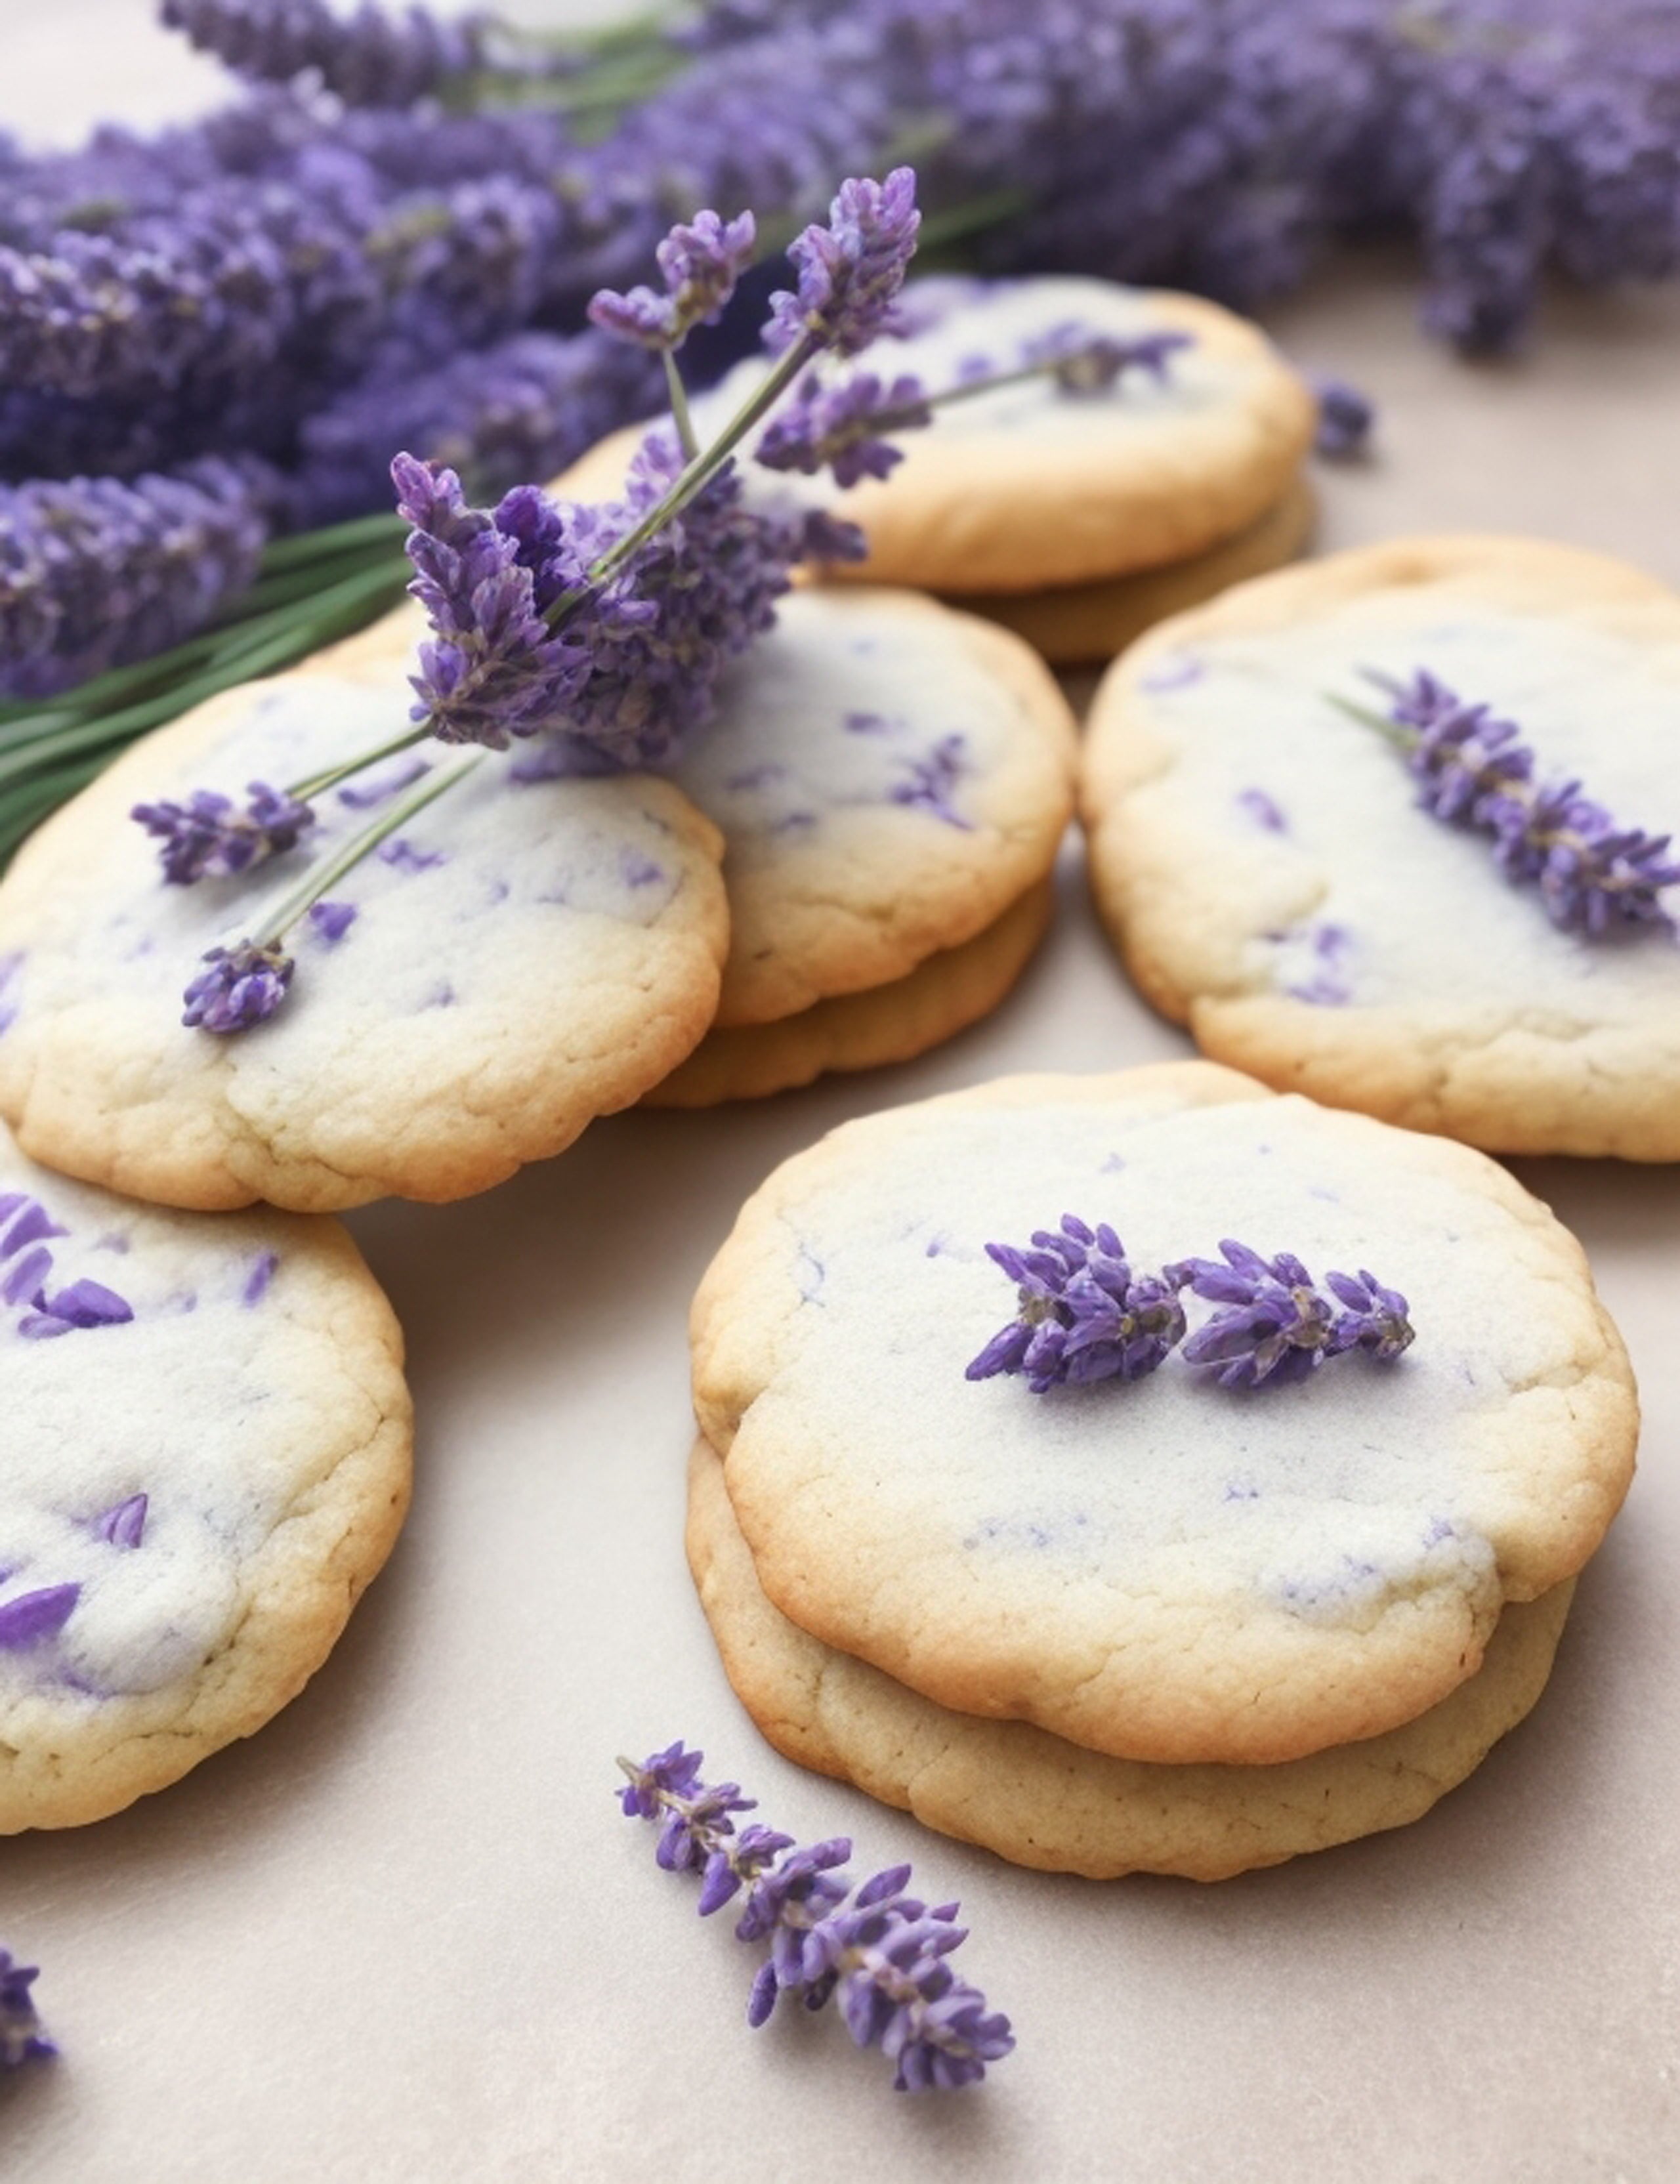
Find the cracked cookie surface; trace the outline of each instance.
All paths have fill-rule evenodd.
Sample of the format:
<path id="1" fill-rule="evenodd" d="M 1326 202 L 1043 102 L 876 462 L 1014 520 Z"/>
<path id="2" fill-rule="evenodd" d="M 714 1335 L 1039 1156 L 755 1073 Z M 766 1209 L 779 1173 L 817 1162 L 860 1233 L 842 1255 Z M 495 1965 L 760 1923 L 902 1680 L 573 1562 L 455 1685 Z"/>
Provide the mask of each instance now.
<path id="1" fill-rule="evenodd" d="M 409 1501 L 412 1430 L 399 1329 L 382 1294 L 339 1223 L 265 1211 L 217 1219 L 145 1207 L 36 1167 L 0 1128 L 0 1349 L 5 1353 L 5 1457 L 0 1470 L 0 1832 L 89 1822 L 176 1780 L 214 1750 L 262 1726 L 319 1668 L 394 1541 Z"/>
<path id="2" fill-rule="evenodd" d="M 726 1456 L 728 1490 L 767 1596 L 804 1630 L 956 1712 L 1028 1721 L 1094 1751 L 1159 1763 L 1274 1763 L 1383 1732 L 1421 1714 L 1476 1672 L 1505 1600 L 1531 1600 L 1574 1574 L 1595 1548 L 1630 1479 L 1638 1417 L 1629 1367 L 1574 1239 L 1493 1162 L 1465 1148 L 1271 1095 L 1251 1078 L 1188 1062 L 1094 1078 L 1021 1078 L 850 1123 L 779 1168 L 749 1202 L 701 1285 L 692 1318 L 696 1410 L 703 1433 Z M 1391 1367 L 1353 1354 L 1296 1385 L 1243 1392 L 1213 1387 L 1178 1358 L 1143 1380 L 1030 1395 L 1018 1379 L 966 1382 L 963 1370 L 1014 1309 L 1013 1290 L 983 1252 L 989 1240 L 1020 1244 L 1068 1212 L 1114 1224 L 1140 1268 L 1212 1251 L 1224 1235 L 1301 1256 L 1315 1273 L 1367 1267 L 1410 1299 L 1416 1342 Z"/>
<path id="3" fill-rule="evenodd" d="M 411 753 L 317 799 L 318 827 L 250 880 L 168 886 L 130 806 L 203 786 L 237 793 L 251 780 L 291 783 L 400 732 L 409 716 L 402 619 L 391 617 L 334 669 L 309 668 L 226 693 L 136 747 L 27 843 L 0 887 L 0 1108 L 34 1157 L 138 1197 L 209 1210 L 268 1201 L 309 1212 L 349 1206 L 388 1194 L 440 1201 L 490 1187 L 525 1162 L 563 1150 L 595 1117 L 629 1105 L 693 1048 L 712 1020 L 728 933 L 716 828 L 670 783 L 645 776 L 517 783 L 498 755 L 357 865 L 331 892 L 354 916 L 338 933 L 304 921 L 288 942 L 298 967 L 286 1006 L 270 1022 L 227 1038 L 182 1028 L 181 992 L 206 949 L 253 932 L 319 850 L 364 824 L 420 758 Z"/>
<path id="4" fill-rule="evenodd" d="M 1680 1159 L 1680 949 L 1672 927 L 1644 926 L 1593 941 L 1549 922 L 1538 888 L 1505 880 L 1484 833 L 1443 823 L 1419 807 L 1406 764 L 1377 731 L 1339 712 L 1327 692 L 1381 705 L 1361 670 L 1409 680 L 1420 668 L 1519 726 L 1543 783 L 1575 778 L 1623 825 L 1680 832 L 1680 596 L 1655 578 L 1608 558 L 1534 540 L 1474 538 L 1395 541 L 1260 579 L 1154 630 L 1110 671 L 1093 705 L 1080 794 L 1096 900 L 1134 979 L 1154 1006 L 1188 1025 L 1204 1051 L 1282 1087 L 1500 1151 Z"/>
<path id="5" fill-rule="evenodd" d="M 1530 1712 L 1544 1688 L 1575 1585 L 1568 1579 L 1533 1602 L 1505 1607 L 1477 1672 L 1417 1719 L 1371 1739 L 1271 1767 L 1149 1764 L 1092 1752 L 1025 1723 L 989 1721 L 945 1709 L 799 1629 L 766 1599 L 729 1501 L 717 1452 L 702 1438 L 691 1455 L 687 1538 L 691 1570 L 731 1683 L 762 1733 L 790 1759 L 857 1786 L 939 1831 L 978 1843 L 1018 1864 L 1103 1879 L 1141 1870 L 1214 1881 L 1413 1821 L 1475 1769 L 1494 1744 Z"/>

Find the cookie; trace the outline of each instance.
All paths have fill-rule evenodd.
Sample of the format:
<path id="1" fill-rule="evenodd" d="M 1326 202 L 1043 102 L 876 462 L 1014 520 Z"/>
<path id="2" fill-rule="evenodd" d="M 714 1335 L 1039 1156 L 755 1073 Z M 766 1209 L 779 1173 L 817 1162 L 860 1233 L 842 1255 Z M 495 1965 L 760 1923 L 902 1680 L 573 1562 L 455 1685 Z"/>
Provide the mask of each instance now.
<path id="1" fill-rule="evenodd" d="M 828 999 L 776 1022 L 713 1029 L 687 1060 L 643 1098 L 643 1106 L 698 1108 L 731 1100 L 762 1097 L 807 1084 L 827 1072 L 851 1072 L 909 1060 L 990 1015 L 1011 989 L 1053 921 L 1054 888 L 1049 879 L 1028 889 L 993 924 L 968 942 L 932 954 L 906 976 L 884 984 Z"/>
<path id="2" fill-rule="evenodd" d="M 1671 925 L 1646 925 L 1593 939 L 1551 922 L 1540 888 L 1505 878 L 1485 832 L 1443 822 L 1422 808 L 1405 759 L 1377 727 L 1343 713 L 1332 694 L 1383 712 L 1389 699 L 1369 672 L 1410 681 L 1421 670 L 1517 727 L 1541 783 L 1575 779 L 1624 827 L 1680 830 L 1680 598 L 1655 578 L 1608 558 L 1535 540 L 1474 537 L 1403 541 L 1332 557 L 1260 579 L 1153 632 L 1110 671 L 1093 706 L 1081 788 L 1095 897 L 1133 978 L 1156 1007 L 1187 1024 L 1201 1048 L 1275 1084 L 1499 1151 L 1680 1159 L 1680 956 Z"/>
<path id="3" fill-rule="evenodd" d="M 154 845 L 127 815 L 135 802 L 259 780 L 284 783 L 399 733 L 407 720 L 406 649 L 392 649 L 347 673 L 299 672 L 225 693 L 138 746 L 30 840 L 0 887 L 0 962 L 10 967 L 0 1035 L 0 1107 L 29 1153 L 56 1167 L 144 1198 L 197 1208 L 235 1208 L 260 1198 L 303 1211 L 350 1206 L 388 1193 L 438 1201 L 482 1190 L 572 1142 L 593 1117 L 630 1105 L 693 1049 L 713 1019 L 728 930 L 716 829 L 670 783 L 643 777 L 517 783 L 499 755 L 353 867 L 331 894 L 354 917 L 296 928 L 294 988 L 273 1020 L 231 1038 L 182 1028 L 181 994 L 206 949 L 254 931 L 266 905 L 291 889 L 309 852 L 288 852 L 253 880 L 164 884 Z M 359 828 L 423 759 L 411 753 L 318 800 L 317 846 Z"/>
<path id="4" fill-rule="evenodd" d="M 1012 628 L 1056 666 L 1071 666 L 1109 660 L 1155 623 L 1202 603 L 1230 587 L 1294 560 L 1310 543 L 1316 513 L 1316 497 L 1305 477 L 1296 477 L 1280 499 L 1243 530 L 1184 560 L 1132 574 L 1037 593 L 980 593 L 962 599 L 963 605 Z"/>
<path id="5" fill-rule="evenodd" d="M 687 1541 L 696 1585 L 730 1681 L 762 1733 L 790 1759 L 857 1786 L 938 1831 L 979 1844 L 1022 1866 L 1105 1879 L 1141 1870 L 1212 1881 L 1414 1821 L 1466 1778 L 1536 1703 L 1546 1684 L 1575 1585 L 1567 1579 L 1533 1602 L 1504 1607 L 1477 1671 L 1416 1719 L 1373 1738 L 1271 1767 L 1152 1764 L 1095 1754 L 1023 1722 L 986 1720 L 947 1710 L 798 1628 L 765 1598 L 725 1487 L 721 1459 L 703 1438 L 691 1457 Z"/>
<path id="6" fill-rule="evenodd" d="M 1160 381 L 1132 370 L 1105 392 L 1069 394 L 1044 376 L 941 407 L 932 426 L 897 436 L 904 458 L 889 476 L 839 493 L 830 481 L 745 466 L 758 491 L 843 514 L 865 528 L 869 558 L 827 574 L 954 593 L 1042 591 L 1182 560 L 1246 528 L 1283 496 L 1311 443 L 1317 415 L 1315 396 L 1256 326 L 1210 302 L 1187 295 L 1061 275 L 995 281 L 930 276 L 905 287 L 906 337 L 877 342 L 854 366 L 888 379 L 913 373 L 932 391 L 957 385 L 973 365 L 1012 370 L 1030 344 L 1072 324 L 1126 341 L 1152 332 L 1190 335 Z M 620 487 L 643 426 L 614 434 L 565 474 L 558 489 L 581 499 L 609 499 Z M 746 361 L 693 404 L 701 441 L 726 423 L 765 375 L 763 359 Z"/>
<path id="7" fill-rule="evenodd" d="M 216 1219 L 149 1209 L 36 1168 L 0 1129 L 0 1327 L 8 1422 L 0 1492 L 0 1832 L 90 1822 L 176 1780 L 217 1748 L 262 1726 L 319 1669 L 394 1541 L 409 1501 L 412 1434 L 398 1326 L 351 1240 L 337 1223 L 265 1212 Z"/>
<path id="8" fill-rule="evenodd" d="M 1574 1240 L 1500 1167 L 1465 1148 L 1313 1106 L 1208 1064 L 1171 1063 L 1102 1078 L 1023 1077 L 852 1123 L 779 1168 L 748 1204 L 701 1285 L 691 1322 L 699 1428 L 726 1457 L 729 1493 L 769 1600 L 810 1635 L 957 1713 L 1026 1721 L 1094 1752 L 1165 1763 L 1273 1764 L 1393 1730 L 1435 1706 L 1477 1670 L 1505 1602 L 1533 1600 L 1576 1573 L 1599 1543 L 1630 1479 L 1638 1414 L 1627 1362 Z M 1355 1353 L 1292 1385 L 1227 1390 L 1177 1357 L 1145 1379 L 1030 1394 L 1019 1378 L 965 1379 L 965 1369 L 1015 1309 L 1014 1289 L 985 1254 L 988 1241 L 1020 1245 L 1068 1212 L 1115 1226 L 1140 1269 L 1212 1253 L 1223 1237 L 1300 1256 L 1316 1274 L 1367 1268 L 1410 1300 L 1415 1344 L 1391 1364 Z"/>
<path id="9" fill-rule="evenodd" d="M 1046 882 L 1071 811 L 1077 739 L 1068 705 L 1041 661 L 1018 638 L 911 593 L 873 588 L 806 591 L 783 602 L 776 626 L 726 677 L 718 716 L 676 769 L 675 782 L 722 830 L 732 933 L 713 1034 L 671 1097 L 695 1105 L 699 1083 L 769 1090 L 806 1080 L 821 1068 L 902 1058 L 982 1014 L 1012 982 L 1043 927 Z"/>

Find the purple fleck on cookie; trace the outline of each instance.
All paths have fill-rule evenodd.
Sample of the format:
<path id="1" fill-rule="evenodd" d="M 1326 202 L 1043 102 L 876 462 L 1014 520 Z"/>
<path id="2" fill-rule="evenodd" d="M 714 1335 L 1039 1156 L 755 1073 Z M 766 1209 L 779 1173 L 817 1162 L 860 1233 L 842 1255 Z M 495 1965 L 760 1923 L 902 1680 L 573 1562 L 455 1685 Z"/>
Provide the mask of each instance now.
<path id="1" fill-rule="evenodd" d="M 12 951 L 0 956 L 0 1034 L 3 1034 L 16 1019 L 20 1002 L 20 974 L 25 958 L 23 951 Z"/>
<path id="2" fill-rule="evenodd" d="M 341 788 L 337 792 L 339 802 L 353 810 L 365 809 L 388 800 L 419 780 L 431 770 L 431 762 L 415 755 L 398 758 L 390 766 L 364 774 L 358 783 Z"/>
<path id="3" fill-rule="evenodd" d="M 1309 928 L 1307 935 L 1314 960 L 1312 968 L 1307 977 L 1287 985 L 1283 990 L 1293 998 L 1316 1006 L 1343 1006 L 1352 999 L 1352 959 L 1356 949 L 1352 936 L 1345 927 L 1332 922 L 1324 922 Z"/>
<path id="4" fill-rule="evenodd" d="M 379 845 L 376 853 L 381 861 L 403 873 L 415 874 L 442 865 L 447 861 L 447 853 L 441 850 L 427 852 L 418 850 L 404 837 L 394 836 Z"/>
<path id="5" fill-rule="evenodd" d="M 37 1589 L 0 1603 L 0 1650 L 21 1650 L 57 1634 L 66 1624 L 78 1601 L 81 1585 L 71 1583 Z"/>
<path id="6" fill-rule="evenodd" d="M 1141 678 L 1141 687 L 1149 692 L 1159 694 L 1189 687 L 1201 679 L 1205 671 L 1202 663 L 1186 654 L 1171 654 Z"/>
<path id="7" fill-rule="evenodd" d="M 118 1502 L 94 1520 L 92 1529 L 98 1538 L 125 1549 L 136 1548 L 142 1544 L 148 1504 L 148 1496 L 142 1491 Z"/>
<path id="8" fill-rule="evenodd" d="M 619 855 L 620 875 L 626 886 L 633 889 L 656 883 L 665 878 L 664 867 L 632 845 L 626 844 L 620 849 Z"/>
<path id="9" fill-rule="evenodd" d="M 972 824 L 956 811 L 951 799 L 957 783 L 971 770 L 965 760 L 966 738 L 959 732 L 943 737 L 925 758 L 904 760 L 910 778 L 896 784 L 888 791 L 888 800 L 914 809 L 926 811 L 945 823 L 964 831 L 972 831 Z"/>
<path id="10" fill-rule="evenodd" d="M 258 1256 L 253 1263 L 241 1292 L 241 1301 L 246 1307 L 254 1307 L 264 1296 L 279 1263 L 278 1254 L 272 1251 L 265 1251 Z"/>
<path id="11" fill-rule="evenodd" d="M 334 944 L 342 939 L 359 915 L 358 905 L 348 901 L 321 900 L 311 905 L 307 914 L 310 926 L 327 944 Z"/>
<path id="12" fill-rule="evenodd" d="M 1238 806 L 1256 823 L 1268 831 L 1282 833 L 1288 832 L 1288 824 L 1282 810 L 1266 791 L 1257 787 L 1249 787 L 1239 792 L 1235 800 Z"/>

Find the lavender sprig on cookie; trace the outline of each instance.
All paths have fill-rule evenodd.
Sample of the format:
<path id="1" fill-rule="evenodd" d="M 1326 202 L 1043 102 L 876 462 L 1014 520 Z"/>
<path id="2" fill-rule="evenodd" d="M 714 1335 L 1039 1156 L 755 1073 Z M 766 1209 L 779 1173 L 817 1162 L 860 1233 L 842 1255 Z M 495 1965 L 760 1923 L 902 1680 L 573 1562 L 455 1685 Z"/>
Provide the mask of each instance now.
<path id="1" fill-rule="evenodd" d="M 1417 802 L 1435 818 L 1490 835 L 1494 861 L 1510 881 L 1538 886 L 1547 916 L 1555 927 L 1594 939 L 1639 925 L 1673 926 L 1663 892 L 1680 884 L 1680 863 L 1668 854 L 1672 836 L 1621 826 L 1572 778 L 1544 783 L 1537 779 L 1538 760 L 1515 722 L 1495 716 L 1489 703 L 1466 701 L 1427 669 L 1418 669 L 1407 684 L 1373 673 L 1367 676 L 1389 699 L 1386 716 L 1337 694 L 1331 700 L 1350 716 L 1377 729 L 1401 750 L 1417 786 Z"/>
<path id="2" fill-rule="evenodd" d="M 965 1368 L 967 1379 L 1021 1373 L 1033 1394 L 1110 1379 L 1135 1380 L 1155 1371 L 1177 1347 L 1189 1365 L 1211 1367 L 1223 1385 L 1245 1389 L 1304 1380 L 1330 1358 L 1358 1349 L 1384 1362 L 1398 1357 L 1415 1339 L 1405 1298 L 1367 1271 L 1327 1273 L 1324 1294 L 1300 1260 L 1286 1251 L 1270 1260 L 1234 1239 L 1221 1241 L 1221 1261 L 1193 1258 L 1168 1263 L 1158 1273 L 1136 1273 L 1114 1228 L 1065 1214 L 1057 1231 L 1035 1231 L 1027 1250 L 988 1242 L 986 1253 L 1018 1286 L 1018 1312 Z M 1220 1306 L 1206 1322 L 1190 1333 L 1180 1295 L 1187 1290 Z"/>
<path id="3" fill-rule="evenodd" d="M 708 1916 L 745 1891 L 737 1938 L 769 1944 L 770 1954 L 753 1981 L 747 2013 L 751 2026 L 766 2022 L 782 1994 L 796 1995 L 813 2011 L 837 1996 L 848 2030 L 859 2047 L 878 2047 L 896 2068 L 894 2091 L 954 2089 L 976 2081 L 1015 2045 L 1007 2016 L 988 2011 L 984 1997 L 953 1972 L 948 1958 L 965 1937 L 954 1903 L 931 1908 L 905 1893 L 910 1867 L 889 1868 L 858 1884 L 842 1870 L 852 1852 L 845 1837 L 798 1848 L 791 1837 L 754 1823 L 737 1832 L 733 1815 L 756 1808 L 734 1783 L 708 1786 L 699 1779 L 704 1755 L 678 1742 L 637 1763 L 620 1758 L 628 1786 L 618 1793 L 624 1814 L 662 1824 L 655 1858 L 663 1869 L 700 1874 L 699 1915 Z"/>

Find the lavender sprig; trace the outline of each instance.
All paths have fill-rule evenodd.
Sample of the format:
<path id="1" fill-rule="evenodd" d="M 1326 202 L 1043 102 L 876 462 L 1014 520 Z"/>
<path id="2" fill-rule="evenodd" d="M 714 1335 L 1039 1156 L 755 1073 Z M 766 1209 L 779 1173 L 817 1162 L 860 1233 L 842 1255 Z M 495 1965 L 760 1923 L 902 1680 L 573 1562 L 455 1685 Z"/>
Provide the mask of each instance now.
<path id="1" fill-rule="evenodd" d="M 1032 1394 L 1110 1379 L 1136 1380 L 1156 1370 L 1179 1345 L 1187 1364 L 1218 1366 L 1221 1383 L 1243 1387 L 1302 1379 L 1331 1357 L 1358 1347 L 1385 1362 L 1399 1357 L 1414 1339 L 1405 1298 L 1370 1274 L 1328 1273 L 1326 1284 L 1342 1309 L 1321 1294 L 1299 1259 L 1283 1252 L 1270 1262 L 1239 1241 L 1221 1242 L 1224 1263 L 1196 1258 L 1170 1263 L 1153 1275 L 1135 1273 L 1114 1228 L 1065 1214 L 1057 1231 L 1034 1232 L 1029 1250 L 988 1242 L 986 1253 L 1018 1286 L 1018 1312 L 965 1368 L 967 1379 L 1022 1373 Z M 1222 1307 L 1191 1334 L 1179 1294 L 1187 1290 Z"/>
<path id="2" fill-rule="evenodd" d="M 809 226 L 789 245 L 788 254 L 798 272 L 798 291 L 774 293 L 765 339 L 777 353 L 815 347 L 843 355 L 856 354 L 891 326 L 894 301 L 902 287 L 921 222 L 913 170 L 899 166 L 880 182 L 861 176 L 843 181 L 831 206 L 829 223 Z"/>
<path id="3" fill-rule="evenodd" d="M 755 1808 L 733 1783 L 709 1787 L 699 1780 L 704 1755 L 677 1742 L 641 1763 L 619 1760 L 629 1786 L 618 1794 L 625 1814 L 662 1822 L 657 1861 L 669 1869 L 694 1869 L 703 1875 L 698 1913 L 709 1916 L 744 1888 L 749 1892 L 735 1932 L 743 1942 L 768 1942 L 770 1953 L 753 1982 L 747 2015 L 754 2027 L 766 2022 L 782 1994 L 799 1994 L 808 2008 L 820 2008 L 836 1995 L 848 2031 L 859 2047 L 877 2047 L 897 2066 L 893 2089 L 906 2092 L 957 2087 L 978 2080 L 1015 2045 L 1007 2017 L 988 2012 L 984 1997 L 954 1975 L 947 1958 L 965 1937 L 952 1903 L 931 1909 L 904 1893 L 911 1869 L 898 1865 L 854 1886 L 841 1870 L 852 1852 L 845 1837 L 797 1848 L 789 1837 L 754 1825 L 737 1834 L 732 1815 Z"/>
<path id="4" fill-rule="evenodd" d="M 19 1964 L 4 1947 L 0 1947 L 0 2070 L 15 2069 L 30 2061 L 51 2058 L 58 2052 L 43 2029 L 31 1992 L 39 1968 Z"/>
<path id="5" fill-rule="evenodd" d="M 1398 1357 L 1415 1340 L 1405 1298 L 1362 1269 L 1356 1277 L 1332 1271 L 1326 1284 L 1343 1308 L 1338 1312 L 1318 1288 L 1301 1260 L 1285 1251 L 1270 1260 L 1239 1241 L 1224 1239 L 1220 1245 L 1223 1262 L 1197 1258 L 1165 1268 L 1165 1279 L 1221 1307 L 1186 1339 L 1182 1353 L 1187 1364 L 1215 1366 L 1220 1384 L 1241 1389 L 1304 1380 L 1330 1358 L 1358 1348 L 1386 1362 Z"/>
<path id="6" fill-rule="evenodd" d="M 1064 393 L 1080 397 L 1110 391 L 1127 369 L 1141 370 L 1161 384 L 1168 379 L 1171 357 L 1194 343 L 1194 336 L 1161 329 L 1123 340 L 1071 322 L 1026 345 L 1021 362 L 1005 368 L 973 370 L 949 387 L 930 391 L 916 376 L 901 373 L 887 383 L 872 372 L 860 371 L 837 383 L 826 385 L 815 371 L 800 382 L 793 399 L 771 420 L 753 450 L 755 461 L 770 469 L 811 475 L 829 466 L 837 485 L 848 488 L 867 476 L 885 478 L 903 456 L 885 436 L 934 424 L 937 411 L 988 393 L 1040 379 L 1049 379 Z"/>
<path id="7" fill-rule="evenodd" d="M 1597 939 L 1621 927 L 1673 923 L 1662 894 L 1680 883 L 1680 864 L 1667 854 L 1672 836 L 1617 826 L 1605 809 L 1583 794 L 1578 779 L 1536 783 L 1537 758 L 1514 722 L 1495 717 L 1488 703 L 1466 703 L 1427 670 L 1417 670 L 1409 685 L 1371 675 L 1390 699 L 1386 718 L 1338 695 L 1332 701 L 1355 719 L 1378 728 L 1403 751 L 1418 789 L 1417 800 L 1432 816 L 1490 835 L 1495 863 L 1512 883 L 1538 885 L 1547 915 L 1557 928 Z"/>
<path id="8" fill-rule="evenodd" d="M 243 810 L 217 791 L 195 790 L 184 805 L 168 800 L 134 805 L 130 815 L 161 843 L 160 859 L 167 882 L 190 885 L 206 877 L 233 878 L 293 847 L 316 819 L 312 807 L 284 791 L 253 781 Z"/>
<path id="9" fill-rule="evenodd" d="M 1110 1378 L 1135 1380 L 1156 1369 L 1185 1334 L 1186 1321 L 1175 1284 L 1160 1276 L 1135 1274 L 1115 1231 L 1105 1223 L 1093 1228 L 1072 1214 L 1063 1215 L 1058 1232 L 1034 1231 L 1028 1251 L 988 1242 L 986 1253 L 1018 1286 L 1018 1312 L 965 1368 L 965 1378 L 975 1381 L 1000 1373 L 1025 1373 L 1032 1393 L 1042 1394 L 1058 1384 L 1080 1384 Z"/>
<path id="10" fill-rule="evenodd" d="M 194 48 L 215 56 L 239 75 L 283 83 L 309 71 L 348 105 L 404 107 L 487 64 L 492 18 L 485 14 L 445 20 L 417 6 L 391 11 L 364 0 L 352 16 L 340 15 L 324 0 L 162 0 L 161 21 L 184 32 Z"/>

